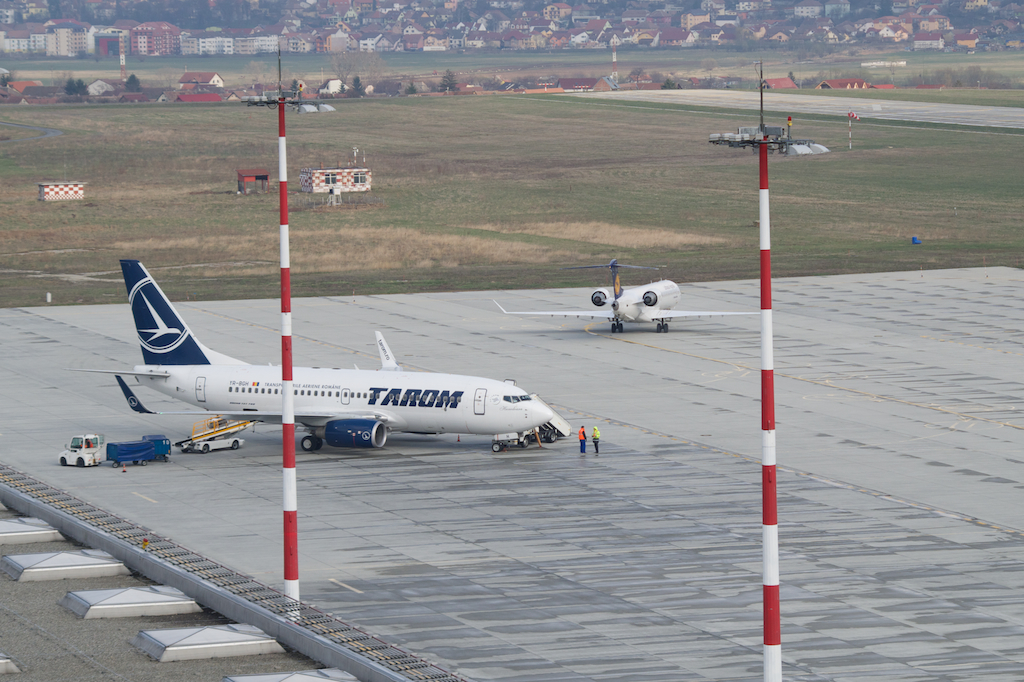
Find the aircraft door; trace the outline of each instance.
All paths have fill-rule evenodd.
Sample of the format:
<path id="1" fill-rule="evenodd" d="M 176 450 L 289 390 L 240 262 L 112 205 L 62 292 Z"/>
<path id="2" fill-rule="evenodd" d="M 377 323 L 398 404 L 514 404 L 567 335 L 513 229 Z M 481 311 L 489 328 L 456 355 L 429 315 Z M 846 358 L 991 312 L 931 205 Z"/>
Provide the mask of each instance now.
<path id="1" fill-rule="evenodd" d="M 485 410 L 487 390 L 484 388 L 476 389 L 474 401 L 474 414 L 479 415 L 485 415 Z"/>
<path id="2" fill-rule="evenodd" d="M 197 401 L 200 402 L 206 402 L 205 389 L 205 385 L 206 377 L 197 377 L 196 382 L 196 388 L 195 386 Z"/>
<path id="3" fill-rule="evenodd" d="M 352 392 L 348 388 L 342 389 L 341 394 L 341 403 L 344 405 L 348 405 L 352 396 Z"/>

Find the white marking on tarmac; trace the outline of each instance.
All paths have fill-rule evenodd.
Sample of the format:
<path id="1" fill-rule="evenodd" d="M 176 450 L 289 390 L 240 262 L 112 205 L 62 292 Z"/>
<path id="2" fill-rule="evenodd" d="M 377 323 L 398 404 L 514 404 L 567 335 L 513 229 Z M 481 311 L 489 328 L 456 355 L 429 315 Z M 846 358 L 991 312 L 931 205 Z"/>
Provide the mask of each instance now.
<path id="1" fill-rule="evenodd" d="M 329 581 L 352 591 L 359 594 L 363 594 L 364 592 L 349 585 L 332 578 L 333 579 L 328 579 Z"/>

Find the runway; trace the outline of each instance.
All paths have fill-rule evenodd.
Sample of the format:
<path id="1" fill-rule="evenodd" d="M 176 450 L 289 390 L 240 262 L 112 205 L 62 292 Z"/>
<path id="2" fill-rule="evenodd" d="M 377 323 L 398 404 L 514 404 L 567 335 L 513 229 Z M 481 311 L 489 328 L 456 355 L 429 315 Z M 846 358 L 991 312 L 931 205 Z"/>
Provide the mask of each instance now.
<path id="1" fill-rule="evenodd" d="M 1024 110 L 1017 107 L 1002 107 L 904 101 L 881 100 L 870 98 L 814 96 L 769 91 L 764 93 L 764 106 L 766 111 L 795 115 L 800 114 L 825 114 L 845 117 L 851 110 L 864 119 L 873 119 L 972 126 L 998 127 L 1019 129 L 1024 127 Z M 624 103 L 633 102 L 650 102 L 684 104 L 699 106 L 742 109 L 756 111 L 760 105 L 759 93 L 728 90 L 697 90 L 631 91 L 627 89 L 612 92 L 592 93 L 577 93 L 580 97 Z"/>
<path id="2" fill-rule="evenodd" d="M 472 680 L 761 680 L 759 332 L 757 317 L 676 321 L 667 335 L 640 326 L 612 336 L 603 322 L 503 316 L 490 299 L 517 310 L 580 308 L 589 289 L 307 298 L 293 302 L 297 365 L 377 367 L 372 331 L 382 331 L 402 364 L 416 369 L 512 378 L 557 407 L 573 426 L 601 426 L 601 455 L 580 457 L 575 442 L 492 455 L 487 437 L 393 436 L 379 454 L 326 449 L 298 456 L 302 598 Z M 781 279 L 774 282 L 784 676 L 789 680 L 1012 680 L 1024 676 L 1024 536 L 1022 435 L 1024 327 L 1024 277 L 1017 269 L 992 268 Z M 129 411 L 113 379 L 63 368 L 127 369 L 142 361 L 127 305 L 0 310 L 0 460 L 271 584 L 280 585 L 280 429 L 260 426 L 241 450 L 172 457 L 172 463 L 118 470 L 60 468 L 56 455 L 73 434 L 96 429 L 116 441 L 151 433 L 188 434 L 193 418 L 140 416 Z M 176 302 L 203 344 L 254 363 L 279 361 L 277 301 Z M 757 281 L 685 284 L 681 308 L 756 311 Z M 184 409 L 142 388 L 139 395 L 150 409 Z"/>

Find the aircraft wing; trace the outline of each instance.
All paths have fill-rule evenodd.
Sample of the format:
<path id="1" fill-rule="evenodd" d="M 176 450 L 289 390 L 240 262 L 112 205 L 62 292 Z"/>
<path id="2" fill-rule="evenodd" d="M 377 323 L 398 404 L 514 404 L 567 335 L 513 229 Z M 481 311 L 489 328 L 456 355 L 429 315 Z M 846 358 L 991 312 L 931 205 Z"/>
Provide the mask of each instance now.
<path id="1" fill-rule="evenodd" d="M 131 371 L 113 370 L 86 369 L 72 368 L 67 368 L 71 371 L 109 374 L 126 376 L 147 377 L 169 378 L 170 374 L 166 371 L 152 370 L 140 372 Z"/>
<path id="2" fill-rule="evenodd" d="M 295 413 L 296 422 L 305 424 L 318 423 L 325 423 L 334 419 L 375 419 L 390 425 L 396 421 L 394 416 L 384 411 L 371 411 L 363 409 L 347 411 L 343 410 L 333 410 L 329 412 L 303 413 Z M 175 415 L 196 415 L 209 416 L 212 412 L 195 410 L 183 411 L 152 411 L 145 407 L 126 383 L 120 376 L 116 376 L 119 385 L 131 409 L 142 414 Z M 282 415 L 280 411 L 268 411 L 242 410 L 240 411 L 223 411 L 215 413 L 228 418 L 242 420 L 279 423 Z"/>
<path id="3" fill-rule="evenodd" d="M 508 315 L 558 316 L 570 317 L 568 316 L 607 319 L 611 319 L 615 317 L 615 313 L 611 311 L 592 310 L 584 311 L 507 311 L 501 305 L 494 301 L 501 311 Z"/>
<path id="4" fill-rule="evenodd" d="M 741 315 L 758 315 L 760 312 L 731 312 L 703 311 L 659 310 L 655 312 L 652 311 L 647 314 L 653 319 L 673 318 L 682 317 L 705 317 L 718 316 Z"/>

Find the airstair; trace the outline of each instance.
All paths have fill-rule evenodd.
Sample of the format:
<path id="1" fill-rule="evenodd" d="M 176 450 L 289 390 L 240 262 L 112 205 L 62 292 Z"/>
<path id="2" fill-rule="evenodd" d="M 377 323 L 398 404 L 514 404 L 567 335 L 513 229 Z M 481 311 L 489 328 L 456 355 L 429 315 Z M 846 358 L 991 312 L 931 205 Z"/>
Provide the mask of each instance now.
<path id="1" fill-rule="evenodd" d="M 559 437 L 569 437 L 572 433 L 572 428 L 568 421 L 563 418 L 555 411 L 553 407 L 545 402 L 536 394 L 529 394 L 532 399 L 551 409 L 553 416 L 549 422 L 539 428 L 543 442 L 552 442 Z"/>
<path id="2" fill-rule="evenodd" d="M 244 421 L 227 419 L 218 415 L 194 423 L 191 437 L 175 443 L 175 446 L 185 451 L 190 451 L 199 443 L 224 438 L 244 430 L 257 423 L 255 420 Z"/>

